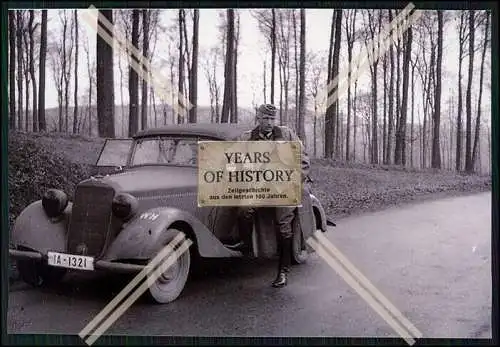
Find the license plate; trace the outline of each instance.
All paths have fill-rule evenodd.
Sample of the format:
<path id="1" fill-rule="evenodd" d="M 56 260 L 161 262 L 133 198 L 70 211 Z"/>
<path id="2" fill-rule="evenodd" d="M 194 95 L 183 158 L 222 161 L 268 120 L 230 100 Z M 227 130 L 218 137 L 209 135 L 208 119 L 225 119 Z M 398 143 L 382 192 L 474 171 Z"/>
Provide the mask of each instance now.
<path id="1" fill-rule="evenodd" d="M 52 266 L 83 270 L 94 271 L 94 258 L 92 257 L 76 255 L 68 254 L 53 252 L 48 252 L 48 265 Z"/>

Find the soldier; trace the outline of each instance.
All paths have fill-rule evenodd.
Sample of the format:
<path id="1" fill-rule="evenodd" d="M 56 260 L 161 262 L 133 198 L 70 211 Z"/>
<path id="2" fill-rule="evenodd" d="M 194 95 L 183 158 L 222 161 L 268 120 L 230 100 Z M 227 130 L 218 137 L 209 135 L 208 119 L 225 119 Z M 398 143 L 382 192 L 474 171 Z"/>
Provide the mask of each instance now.
<path id="1" fill-rule="evenodd" d="M 278 273 L 276 279 L 272 282 L 272 286 L 278 288 L 287 285 L 287 274 L 290 268 L 292 256 L 292 222 L 294 217 L 295 207 L 275 207 L 275 220 L 279 234 L 278 239 L 279 260 Z M 258 126 L 251 130 L 243 133 L 237 140 L 242 141 L 300 141 L 297 135 L 290 128 L 283 126 L 276 126 L 275 123 L 277 110 L 275 106 L 270 104 L 262 104 L 257 111 Z M 308 174 L 310 165 L 309 160 L 302 144 L 302 180 L 304 181 Z M 244 220 L 244 224 L 248 225 L 251 223 L 253 208 L 240 209 Z M 248 230 L 243 233 L 248 234 Z"/>

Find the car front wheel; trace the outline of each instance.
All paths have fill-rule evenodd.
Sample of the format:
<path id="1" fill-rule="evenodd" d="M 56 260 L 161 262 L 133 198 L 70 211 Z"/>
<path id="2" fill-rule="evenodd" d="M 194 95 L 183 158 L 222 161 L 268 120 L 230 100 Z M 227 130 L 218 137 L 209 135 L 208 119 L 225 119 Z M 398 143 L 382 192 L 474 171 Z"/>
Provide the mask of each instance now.
<path id="1" fill-rule="evenodd" d="M 162 304 L 168 303 L 176 300 L 183 290 L 189 275 L 191 263 L 191 255 L 189 248 L 180 254 L 179 250 L 180 255 L 173 253 L 176 259 L 168 268 L 155 279 L 153 277 L 147 280 L 152 282 L 149 285 L 149 295 L 154 302 Z M 169 229 L 167 232 L 172 235 L 167 240 L 165 245 L 171 242 L 181 231 L 174 229 Z M 174 250 L 178 251 L 182 243 L 177 244 Z M 168 255 L 165 260 L 171 257 Z"/>

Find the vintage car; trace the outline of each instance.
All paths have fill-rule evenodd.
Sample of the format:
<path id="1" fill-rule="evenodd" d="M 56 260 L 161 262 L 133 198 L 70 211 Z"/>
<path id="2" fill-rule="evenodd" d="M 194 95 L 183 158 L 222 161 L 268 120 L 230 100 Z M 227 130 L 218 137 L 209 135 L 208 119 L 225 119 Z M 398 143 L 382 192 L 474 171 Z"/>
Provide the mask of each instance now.
<path id="1" fill-rule="evenodd" d="M 156 303 L 167 303 L 176 299 L 182 291 L 195 261 L 204 258 L 255 257 L 272 257 L 276 255 L 277 244 L 272 219 L 264 213 L 255 220 L 251 240 L 251 251 L 239 250 L 238 215 L 233 207 L 197 207 L 197 141 L 231 141 L 248 128 L 240 125 L 218 124 L 185 124 L 145 130 L 128 139 L 107 139 L 96 163 L 97 174 L 77 184 L 73 197 L 58 189 L 49 189 L 41 199 L 27 206 L 16 220 L 11 232 L 10 256 L 15 259 L 20 276 L 27 283 L 36 286 L 60 281 L 67 271 L 104 271 L 134 273 L 140 272 L 155 255 L 177 235 L 182 232 L 192 241 L 192 246 L 149 287 L 148 294 Z M 305 187 L 301 206 L 297 207 L 294 224 L 293 263 L 303 263 L 312 250 L 304 240 L 318 230 L 327 231 L 327 217 L 318 199 Z"/>

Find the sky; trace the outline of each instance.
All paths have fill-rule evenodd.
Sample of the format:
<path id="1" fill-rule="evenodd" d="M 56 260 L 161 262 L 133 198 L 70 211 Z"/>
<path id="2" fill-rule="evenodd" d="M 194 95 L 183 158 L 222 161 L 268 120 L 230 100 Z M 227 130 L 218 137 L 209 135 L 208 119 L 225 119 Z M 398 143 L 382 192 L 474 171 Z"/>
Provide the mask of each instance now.
<path id="1" fill-rule="evenodd" d="M 254 104 L 263 103 L 262 86 L 263 66 L 267 48 L 263 35 L 259 32 L 256 21 L 248 9 L 238 9 L 240 16 L 240 24 L 241 40 L 239 48 L 238 67 L 238 106 L 251 108 Z M 306 9 L 306 46 L 307 51 L 326 53 L 328 48 L 332 15 L 332 9 Z M 458 66 L 458 39 L 454 21 L 446 25 L 444 33 L 443 70 L 449 77 L 448 83 L 443 83 L 443 104 L 455 89 Z M 216 9 L 200 9 L 200 28 L 199 33 L 200 53 L 215 46 L 220 46 L 217 25 L 219 20 Z M 162 60 L 168 60 L 167 42 L 165 37 L 160 37 L 156 45 L 152 66 L 156 77 L 169 80 L 169 72 L 166 65 L 162 70 Z M 204 58 L 200 56 L 200 63 L 198 71 L 198 105 L 209 106 L 210 102 L 207 82 L 201 65 Z M 50 67 L 47 67 L 48 74 L 46 85 L 46 107 L 57 107 L 57 95 Z M 88 38 L 91 60 L 95 58 L 95 32 L 80 18 L 80 31 L 82 40 Z M 83 77 L 78 81 L 81 88 L 80 96 L 83 96 L 88 85 L 87 64 L 87 58 L 80 48 L 79 67 L 79 75 Z M 60 25 L 56 10 L 49 10 L 49 40 L 60 40 Z M 176 10 L 162 9 L 161 23 L 168 26 L 174 23 L 177 14 Z M 115 103 L 120 105 L 119 78 L 120 74 L 118 68 L 117 53 L 115 57 Z M 369 89 L 369 71 L 360 76 L 359 89 Z M 341 45 L 340 69 L 347 65 L 346 58 L 345 45 Z M 489 80 L 490 70 L 485 69 L 485 81 Z M 484 104 L 489 102 L 489 95 L 483 94 Z M 128 103 L 127 97 L 129 92 L 125 89 L 124 104 Z M 223 80 L 223 68 L 219 72 L 219 81 Z M 278 89 L 279 80 L 276 76 L 276 85 Z M 479 58 L 476 58 L 476 68 L 479 64 Z M 125 57 L 121 62 L 125 66 Z M 269 80 L 269 62 L 267 75 Z M 341 102 L 345 101 L 345 97 L 341 97 Z M 192 37 L 188 31 L 188 38 Z M 466 79 L 466 69 L 464 75 Z"/>

